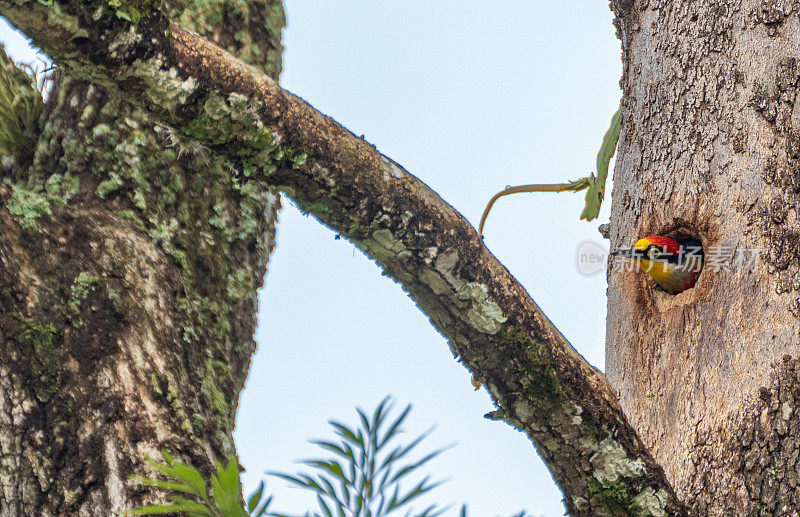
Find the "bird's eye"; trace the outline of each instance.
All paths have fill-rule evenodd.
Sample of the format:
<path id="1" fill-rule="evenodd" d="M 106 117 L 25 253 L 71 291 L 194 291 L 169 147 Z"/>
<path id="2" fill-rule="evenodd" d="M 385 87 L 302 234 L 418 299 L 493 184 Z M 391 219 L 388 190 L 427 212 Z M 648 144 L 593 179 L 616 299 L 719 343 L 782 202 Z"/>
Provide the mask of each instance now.
<path id="1" fill-rule="evenodd" d="M 661 250 L 654 246 L 650 246 L 647 251 L 649 260 L 655 260 L 659 259 L 661 254 Z"/>

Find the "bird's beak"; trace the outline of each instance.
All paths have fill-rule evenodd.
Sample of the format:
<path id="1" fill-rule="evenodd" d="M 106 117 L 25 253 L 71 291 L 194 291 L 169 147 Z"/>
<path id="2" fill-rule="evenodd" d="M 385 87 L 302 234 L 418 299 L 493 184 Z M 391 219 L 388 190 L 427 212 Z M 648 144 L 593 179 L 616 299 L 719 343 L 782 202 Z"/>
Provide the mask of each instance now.
<path id="1" fill-rule="evenodd" d="M 625 258 L 640 258 L 643 256 L 643 252 L 641 250 L 634 248 L 629 249 L 623 249 L 615 251 L 610 253 L 611 256 L 619 256 Z"/>

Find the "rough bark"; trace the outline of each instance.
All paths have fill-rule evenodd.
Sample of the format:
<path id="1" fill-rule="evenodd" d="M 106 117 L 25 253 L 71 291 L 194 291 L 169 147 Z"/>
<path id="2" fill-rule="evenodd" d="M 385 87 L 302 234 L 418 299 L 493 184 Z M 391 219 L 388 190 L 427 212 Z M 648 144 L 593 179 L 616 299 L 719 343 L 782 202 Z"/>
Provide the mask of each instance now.
<path id="1" fill-rule="evenodd" d="M 656 290 L 641 274 L 612 271 L 609 276 L 607 374 L 630 421 L 664 469 L 680 497 L 701 515 L 797 514 L 800 508 L 797 472 L 800 441 L 796 408 L 799 390 L 796 363 L 800 325 L 800 223 L 797 216 L 800 187 L 800 105 L 796 102 L 800 53 L 800 21 L 797 1 L 765 0 L 725 0 L 713 2 L 646 0 L 613 2 L 624 50 L 622 130 L 615 173 L 610 236 L 612 247 L 627 246 L 644 235 L 686 233 L 700 237 L 711 257 L 696 287 L 674 297 Z M 762 250 L 760 262 L 753 267 L 737 262 L 747 250 Z"/>
<path id="2" fill-rule="evenodd" d="M 683 512 L 659 469 L 630 428 L 603 376 L 584 361 L 549 321 L 506 269 L 486 249 L 472 227 L 451 207 L 417 179 L 375 149 L 276 84 L 266 76 L 175 24 L 169 24 L 152 3 L 126 4 L 109 9 L 105 5 L 76 1 L 57 4 L 59 22 L 49 22 L 53 10 L 32 1 L 22 5 L 2 0 L 0 10 L 70 72 L 120 92 L 129 100 L 235 165 L 240 179 L 268 183 L 292 196 L 300 206 L 359 246 L 400 282 L 433 323 L 448 338 L 453 352 L 487 387 L 500 408 L 490 416 L 505 420 L 530 436 L 566 495 L 566 506 L 573 514 L 604 515 L 633 513 L 659 515 Z M 131 25 L 119 18 L 137 20 Z"/>
<path id="3" fill-rule="evenodd" d="M 74 77 L 67 70 L 57 77 L 34 141 L 3 162 L 0 219 L 0 475 L 0 515 L 108 515 L 159 499 L 163 495 L 139 488 L 127 477 L 146 473 L 145 456 L 159 457 L 163 448 L 204 469 L 233 452 L 232 433 L 237 402 L 254 348 L 256 297 L 274 241 L 278 196 L 261 182 L 244 178 L 236 165 L 191 142 L 124 101 L 118 93 Z M 265 0 L 242 7 L 235 2 L 183 2 L 164 9 L 276 78 L 280 71 L 282 11 L 281 1 Z"/>

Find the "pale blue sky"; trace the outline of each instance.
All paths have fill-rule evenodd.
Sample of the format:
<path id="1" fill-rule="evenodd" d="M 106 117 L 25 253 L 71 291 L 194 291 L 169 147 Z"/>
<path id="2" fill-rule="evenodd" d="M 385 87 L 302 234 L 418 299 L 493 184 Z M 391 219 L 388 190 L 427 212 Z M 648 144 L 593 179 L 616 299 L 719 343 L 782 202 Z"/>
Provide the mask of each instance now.
<path id="1" fill-rule="evenodd" d="M 337 1 L 285 0 L 288 20 L 283 85 L 370 142 L 428 184 L 476 225 L 490 195 L 507 185 L 576 179 L 593 170 L 599 143 L 619 102 L 620 50 L 605 0 L 574 0 L 570 2 L 445 0 Z M 244 467 L 245 493 L 253 489 L 266 470 L 295 471 L 293 460 L 315 456 L 316 450 L 305 440 L 330 436 L 326 420 L 335 418 L 354 423 L 354 405 L 370 410 L 385 394 L 393 394 L 400 404 L 414 403 L 409 429 L 413 433 L 438 423 L 429 445 L 459 444 L 431 464 L 433 474 L 451 480 L 434 492 L 436 501 L 469 504 L 472 517 L 509 515 L 524 508 L 535 515 L 562 515 L 561 495 L 527 438 L 506 425 L 482 418 L 493 407 L 485 391 L 473 391 L 468 372 L 452 358 L 446 343 L 403 291 L 353 246 L 299 211 L 285 198 L 276 247 L 260 297 L 258 348 L 241 402 L 235 438 Z M 499 200 L 487 223 L 485 241 L 578 350 L 594 365 L 603 368 L 606 304 L 606 275 L 581 276 L 576 269 L 576 247 L 587 238 L 602 243 L 596 227 L 608 219 L 608 203 L 597 222 L 578 221 L 584 194 L 519 195 Z M 316 507 L 305 494 L 278 480 L 269 480 L 268 488 L 275 496 L 274 511 L 299 512 Z M 16 59 L 30 62 L 32 58 L 4 24 L 0 36 Z"/>

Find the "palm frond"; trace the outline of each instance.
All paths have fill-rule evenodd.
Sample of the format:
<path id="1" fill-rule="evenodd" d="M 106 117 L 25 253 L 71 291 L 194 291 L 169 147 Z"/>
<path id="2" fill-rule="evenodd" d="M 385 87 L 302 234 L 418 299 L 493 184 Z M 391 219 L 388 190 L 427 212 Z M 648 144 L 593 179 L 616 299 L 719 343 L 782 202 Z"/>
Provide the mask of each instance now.
<path id="1" fill-rule="evenodd" d="M 394 418 L 391 414 L 395 404 L 387 395 L 370 414 L 360 408 L 356 408 L 357 425 L 351 426 L 337 420 L 328 421 L 338 440 L 314 440 L 310 441 L 332 457 L 305 460 L 300 463 L 312 470 L 315 477 L 310 473 L 289 474 L 274 472 L 269 474 L 288 481 L 298 487 L 315 492 L 321 516 L 374 517 L 387 517 L 406 511 L 411 515 L 438 516 L 448 508 L 434 504 L 430 505 L 420 512 L 414 513 L 411 506 L 442 483 L 426 477 L 407 490 L 401 484 L 416 473 L 447 448 L 435 450 L 412 460 L 411 457 L 421 443 L 432 432 L 433 428 L 404 443 L 398 442 L 412 406 L 408 405 Z"/>

